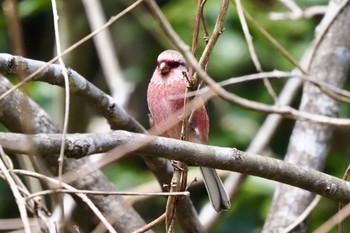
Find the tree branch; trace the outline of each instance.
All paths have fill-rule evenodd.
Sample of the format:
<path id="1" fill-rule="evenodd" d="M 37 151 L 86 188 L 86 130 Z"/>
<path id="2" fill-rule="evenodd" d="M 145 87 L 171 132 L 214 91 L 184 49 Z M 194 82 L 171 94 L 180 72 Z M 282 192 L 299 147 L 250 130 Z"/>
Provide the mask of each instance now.
<path id="1" fill-rule="evenodd" d="M 249 109 L 266 113 L 274 113 L 282 115 L 284 117 L 297 120 L 308 121 L 324 124 L 338 126 L 346 127 L 350 127 L 350 119 L 340 119 L 332 117 L 323 116 L 306 112 L 299 111 L 289 106 L 275 105 L 269 105 L 246 99 L 232 93 L 228 92 L 215 82 L 201 67 L 198 62 L 189 49 L 189 46 L 184 43 L 181 39 L 176 33 L 168 22 L 167 22 L 165 17 L 157 5 L 153 0 L 146 0 L 145 3 L 147 3 L 150 8 L 155 18 L 160 22 L 161 26 L 165 33 L 171 41 L 183 55 L 187 59 L 188 63 L 197 73 L 211 89 L 212 93 L 208 98 L 214 96 L 218 96 L 229 103 L 243 107 Z"/>
<path id="2" fill-rule="evenodd" d="M 57 133 L 61 131 L 50 119 L 48 115 L 35 103 L 20 92 L 21 91 L 15 90 L 4 99 L 0 101 L 0 121 L 5 127 L 14 132 L 29 133 Z M 115 229 L 119 232 L 129 232 L 142 227 L 145 223 L 132 207 L 126 206 L 122 197 L 116 196 L 101 197 L 93 196 L 90 198 L 101 212 L 106 216 L 118 209 L 118 217 L 121 219 L 133 219 L 133 221 L 117 221 L 112 224 Z M 100 170 L 95 170 L 95 171 L 74 183 L 75 187 L 79 189 L 114 191 L 115 189 L 105 176 Z M 65 161 L 65 172 L 75 170 L 90 162 L 84 158 L 79 160 L 67 159 Z M 47 166 L 42 160 L 42 169 L 45 168 L 50 169 L 55 172 L 57 168 L 57 156 L 46 156 L 45 162 L 50 166 Z M 12 87 L 12 86 L 4 77 L 0 76 L 0 94 L 4 93 Z M 27 103 L 24 107 L 23 103 Z M 32 126 L 29 128 L 25 126 Z M 32 150 L 30 154 L 34 153 Z M 37 157 L 40 161 L 40 157 Z"/>
<path id="3" fill-rule="evenodd" d="M 72 69 L 68 69 L 69 73 L 70 89 L 72 92 L 80 97 L 93 109 L 102 115 L 108 122 L 112 129 L 122 129 L 135 132 L 142 132 L 147 133 L 145 129 L 131 116 L 122 108 L 116 104 L 113 98 L 103 92 Z M 8 54 L 0 54 L 0 73 L 3 73 L 7 75 L 14 74 L 18 72 L 23 72 L 27 75 L 31 75 L 46 64 L 45 62 L 38 61 L 10 55 Z M 169 161 L 151 156 L 145 156 L 143 158 L 149 169 L 153 172 L 162 188 L 164 188 L 162 184 L 169 184 L 172 176 L 173 168 Z M 59 65 L 52 64 L 45 67 L 37 76 L 33 77 L 32 81 L 41 81 L 64 87 L 64 81 Z M 182 211 L 184 218 L 184 222 L 193 221 L 189 224 L 185 224 L 181 227 L 185 228 L 188 227 L 190 232 L 201 232 L 203 229 L 197 217 L 197 214 L 189 198 L 185 196 L 183 199 L 186 204 L 191 206 Z M 9 127 L 11 127 L 12 115 L 9 118 Z M 195 229 L 202 229 L 200 230 L 193 230 Z"/>
<path id="4" fill-rule="evenodd" d="M 135 151 L 144 156 L 159 156 L 167 159 L 183 161 L 190 165 L 201 166 L 233 171 L 261 177 L 273 180 L 304 189 L 331 199 L 337 201 L 346 202 L 350 202 L 350 183 L 343 180 L 309 168 L 293 164 L 276 159 L 241 151 L 234 148 L 227 148 L 203 145 L 174 139 L 134 133 L 120 130 L 108 133 L 100 134 L 73 134 L 67 135 L 66 150 L 67 155 L 76 155 L 77 150 L 69 145 L 82 145 L 87 150 L 81 150 L 79 157 L 100 152 L 108 152 L 111 148 L 123 145 L 138 144 L 143 145 Z M 21 144 L 25 144 L 31 141 L 33 148 L 37 149 L 38 153 L 53 152 L 59 152 L 59 146 L 61 142 L 61 138 L 60 134 L 46 134 L 28 135 L 9 133 L 0 133 L 0 144 L 2 144 L 4 149 L 13 152 L 28 153 L 28 147 L 22 146 L 15 147 L 14 139 Z M 148 144 L 144 144 L 145 140 Z"/>
<path id="5" fill-rule="evenodd" d="M 318 80 L 330 83 L 338 87 L 342 87 L 349 71 L 350 65 L 350 4 L 348 3 L 346 7 L 341 10 L 325 33 L 319 41 L 312 57 L 308 72 Z M 327 125 L 318 124 L 307 122 L 297 121 L 292 133 L 285 158 L 285 161 L 312 168 L 318 170 L 322 170 L 330 147 L 334 127 Z M 273 230 L 281 230 L 296 220 L 314 198 L 314 194 L 309 192 L 284 185 L 279 185 L 276 190 L 275 194 L 268 217 L 264 226 L 263 232 L 270 232 Z M 338 115 L 339 107 L 339 103 L 335 100 L 324 94 L 320 89 L 309 83 L 305 83 L 300 106 L 300 111 L 326 116 L 335 117 Z M 293 232 L 306 232 L 306 225 L 303 221 Z M 333 14 L 333 12 L 327 12 L 327 14 Z"/>

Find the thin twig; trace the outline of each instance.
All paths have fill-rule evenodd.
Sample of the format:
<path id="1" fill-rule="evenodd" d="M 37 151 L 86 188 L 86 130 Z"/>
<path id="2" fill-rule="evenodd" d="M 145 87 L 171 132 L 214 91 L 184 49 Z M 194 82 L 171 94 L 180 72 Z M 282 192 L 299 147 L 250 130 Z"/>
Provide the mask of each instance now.
<path id="1" fill-rule="evenodd" d="M 67 132 L 68 122 L 69 117 L 70 95 L 70 89 L 69 85 L 68 72 L 63 60 L 62 56 L 60 39 L 60 35 L 58 23 L 59 17 L 57 10 L 57 7 L 56 0 L 51 0 L 52 6 L 53 15 L 53 19 L 55 35 L 56 50 L 57 52 L 58 60 L 64 78 L 64 82 L 65 86 L 64 85 L 65 93 L 65 112 L 64 117 L 62 139 L 61 150 L 58 161 L 59 167 L 59 179 L 61 180 L 63 169 L 64 150 L 65 146 L 64 140 Z"/>
<path id="2" fill-rule="evenodd" d="M 145 226 L 133 232 L 134 233 L 141 233 L 146 232 L 146 231 L 151 229 L 152 228 L 156 225 L 158 224 L 165 219 L 166 214 L 164 213 L 156 219 L 149 223 Z"/>
<path id="3" fill-rule="evenodd" d="M 341 221 L 342 221 L 347 217 L 350 215 L 350 203 L 347 204 L 347 205 L 330 218 L 326 221 L 319 227 L 312 233 L 327 233 Z"/>
<path id="4" fill-rule="evenodd" d="M 31 233 L 30 225 L 29 221 L 25 204 L 25 200 L 20 193 L 14 180 L 5 164 L 5 161 L 7 156 L 4 152 L 2 147 L 0 144 L 0 152 L 1 156 L 0 163 L 0 169 L 2 172 L 8 183 L 13 194 L 18 207 L 23 224 L 25 233 Z"/>
<path id="5" fill-rule="evenodd" d="M 13 74 L 15 75 L 23 70 L 27 72 L 26 75 L 31 75 L 33 70 L 34 70 L 46 63 L 7 54 L 0 54 L 0 67 L 2 74 Z M 102 113 L 107 120 L 108 120 L 112 127 L 114 127 L 113 121 L 119 121 L 116 119 L 110 119 L 111 117 L 110 112 L 103 112 L 106 111 L 97 104 L 101 101 L 95 102 L 94 99 L 101 99 L 103 94 L 107 98 L 108 96 L 100 91 L 100 95 L 94 92 L 96 96 L 92 97 L 84 93 L 85 89 L 81 87 L 88 86 L 88 90 L 97 90 L 97 88 L 87 81 L 81 76 L 73 70 L 70 70 L 70 83 L 74 88 L 88 103 L 94 102 L 93 106 L 98 107 L 97 111 Z M 336 95 L 345 97 L 340 101 L 348 102 L 350 98 L 350 94 L 347 90 L 340 89 L 330 84 L 323 81 L 320 81 L 307 75 L 298 74 L 291 77 L 299 78 L 310 82 L 323 89 L 327 93 L 334 93 L 330 96 Z M 218 83 L 221 85 L 227 85 L 244 82 L 246 77 L 246 81 L 264 78 L 269 78 L 270 73 L 272 78 L 278 78 L 279 72 L 282 72 L 280 78 L 286 78 L 288 77 L 287 73 L 280 71 L 272 71 L 270 72 L 265 72 L 261 74 L 250 74 L 245 76 L 233 77 L 225 81 Z M 55 74 L 59 73 L 59 65 L 52 64 L 47 67 L 39 77 L 35 77 L 35 81 L 43 81 L 55 85 L 64 86 L 64 82 L 62 81 L 60 76 L 55 76 Z M 5 65 L 10 61 L 12 66 Z M 110 105 L 115 105 L 115 103 L 110 103 Z M 16 70 L 12 70 L 14 66 Z"/>
<path id="6" fill-rule="evenodd" d="M 52 231 L 53 227 L 52 223 L 48 221 L 48 216 L 50 216 L 50 213 L 46 207 L 42 202 L 43 201 L 39 198 L 34 198 L 30 200 L 26 199 L 30 194 L 29 190 L 27 188 L 20 178 L 19 179 L 18 175 L 13 172 L 13 168 L 12 159 L 11 161 L 9 157 L 6 157 L 2 159 L 8 163 L 4 164 L 7 166 L 10 173 L 16 183 L 18 189 L 25 198 L 26 202 L 27 209 L 33 214 L 40 218 L 38 222 L 41 228 L 46 227 L 45 231 L 46 230 L 51 233 L 57 233 Z"/>
<path id="7" fill-rule="evenodd" d="M 217 83 L 222 87 L 230 85 L 242 83 L 255 80 L 264 79 L 270 79 L 275 78 L 277 79 L 296 78 L 309 82 L 321 88 L 327 92 L 325 93 L 334 93 L 330 96 L 336 95 L 339 96 L 343 96 L 342 101 L 343 102 L 349 103 L 350 97 L 350 92 L 344 89 L 341 89 L 331 84 L 321 80 L 315 78 L 308 75 L 298 74 L 294 74 L 290 72 L 287 72 L 275 70 L 275 71 L 244 75 L 243 76 L 233 77 Z M 188 96 L 193 96 L 206 93 L 209 89 L 207 86 L 195 92 L 188 93 Z M 183 96 L 179 96 L 179 98 L 181 97 Z"/>
<path id="8" fill-rule="evenodd" d="M 77 48 L 82 44 L 86 42 L 92 38 L 94 36 L 103 30 L 107 28 L 112 24 L 122 17 L 137 6 L 139 4 L 145 0 L 138 0 L 125 9 L 118 14 L 110 18 L 110 20 L 97 30 L 94 31 L 89 34 L 80 40 L 63 51 L 60 56 L 57 56 L 53 58 L 40 68 L 24 79 L 20 82 L 15 85 L 0 96 L 0 101 L 5 97 L 15 90 L 22 86 L 22 85 L 30 80 L 44 70 L 46 67 L 55 62 L 61 57 L 69 53 Z"/>
<path id="9" fill-rule="evenodd" d="M 324 18 L 318 26 L 317 29 L 316 37 L 312 46 L 311 53 L 310 55 L 311 59 L 307 68 L 306 66 L 306 70 L 308 70 L 314 58 L 314 53 L 316 53 L 318 47 L 321 43 L 326 34 L 331 26 L 339 15 L 349 3 L 349 0 L 345 0 L 340 2 L 338 3 L 340 4 L 332 4 L 333 9 L 328 12 L 331 12 L 324 17 L 328 18 Z"/>
<path id="10" fill-rule="evenodd" d="M 289 233 L 297 226 L 305 220 L 310 214 L 312 210 L 316 207 L 319 202 L 321 198 L 321 196 L 317 195 L 316 196 L 313 200 L 307 207 L 303 212 L 303 213 L 296 218 L 292 223 L 280 232 L 281 233 Z"/>
<path id="11" fill-rule="evenodd" d="M 320 43 L 340 12 L 342 11 L 349 2 L 349 0 L 345 0 L 337 4 L 331 4 L 333 9 L 328 10 L 330 13 L 325 15 L 325 17 L 318 26 L 317 29 L 316 37 L 310 49 L 309 50 L 311 51 L 309 55 L 310 59 L 307 66 L 302 69 L 300 67 L 296 62 L 295 64 L 295 59 L 273 38 L 262 28 L 258 24 L 247 12 L 245 12 L 247 16 L 251 21 L 264 36 L 273 43 L 280 52 L 291 62 L 297 67 L 305 74 L 313 60 L 315 56 L 314 55 Z M 329 92 L 320 87 L 321 91 L 335 99 L 339 101 L 343 101 L 350 102 L 349 98 Z M 285 2 L 291 3 L 291 1 L 287 0 Z"/>
<path id="12" fill-rule="evenodd" d="M 97 35 L 93 38 L 102 69 L 105 78 L 109 88 L 112 96 L 119 105 L 123 107 L 127 104 L 130 95 L 134 88 L 134 86 L 131 82 L 127 82 L 122 71 L 113 43 L 117 43 L 112 39 L 110 32 L 107 28 L 106 30 L 102 31 Z M 84 6 L 88 21 L 92 31 L 98 30 L 106 21 L 100 1 L 96 0 L 83 0 L 82 2 Z"/>
<path id="13" fill-rule="evenodd" d="M 288 19 L 295 20 L 299 19 L 306 18 L 306 19 L 314 17 L 316 15 L 320 15 L 325 14 L 327 7 L 328 6 L 312 6 L 305 8 L 304 9 L 299 6 L 292 0 L 280 0 L 280 2 L 286 6 L 290 11 L 288 12 L 270 12 L 269 16 L 271 20 L 281 20 Z"/>
<path id="14" fill-rule="evenodd" d="M 206 96 L 206 100 L 213 96 L 219 96 L 224 100 L 235 105 L 239 105 L 248 109 L 252 109 L 266 113 L 277 113 L 283 115 L 284 117 L 291 118 L 299 120 L 310 121 L 317 123 L 328 124 L 344 124 L 349 126 L 349 119 L 340 119 L 317 115 L 305 112 L 301 112 L 291 107 L 287 106 L 283 106 L 275 105 L 271 106 L 246 99 L 240 97 L 232 93 L 228 92 L 222 88 L 203 70 L 199 64 L 196 59 L 189 50 L 188 46 L 186 45 L 176 33 L 168 22 L 167 22 L 165 17 L 157 5 L 153 0 L 146 0 L 146 2 L 161 25 L 165 33 L 187 60 L 189 65 L 191 65 L 198 74 L 210 87 L 212 91 L 211 95 Z M 298 63 L 294 58 L 289 58 L 294 60 L 296 66 L 301 70 L 303 70 Z"/>
<path id="15" fill-rule="evenodd" d="M 110 232 L 116 233 L 116 232 L 109 222 L 106 219 L 103 215 L 97 208 L 94 204 L 85 194 L 77 193 L 75 194 L 80 198 L 86 203 L 99 219 L 105 226 L 108 230 Z M 57 180 L 44 175 L 39 173 L 24 170 L 14 169 L 16 170 L 12 170 L 17 174 L 34 177 L 48 183 L 53 184 L 51 185 L 56 186 L 60 185 L 60 181 Z M 63 182 L 62 183 L 62 187 L 65 189 L 73 191 L 78 191 L 78 190 L 71 186 Z"/>
<path id="16" fill-rule="evenodd" d="M 209 38 L 209 34 L 206 23 L 204 15 L 204 7 L 207 1 L 208 0 L 201 0 L 200 9 L 201 13 L 200 13 L 202 25 L 204 33 L 204 37 L 203 38 L 206 44 L 208 44 Z"/>
<path id="17" fill-rule="evenodd" d="M 38 196 L 48 195 L 56 193 L 70 193 L 74 194 L 78 193 L 96 195 L 111 195 L 130 196 L 152 196 L 150 197 L 157 196 L 188 196 L 191 194 L 187 191 L 177 192 L 146 192 L 148 193 L 143 192 L 139 192 L 121 191 L 105 191 L 85 190 L 74 190 L 60 189 L 56 189 L 54 190 L 45 190 L 37 192 L 31 194 L 26 197 L 27 200 L 30 199 L 34 198 Z"/>
<path id="18" fill-rule="evenodd" d="M 3 232 L 14 232 L 14 231 L 18 232 L 24 232 L 19 229 L 24 227 L 24 226 L 21 218 L 7 218 L 3 219 L 0 219 L 0 230 Z M 40 228 L 40 221 L 38 224 L 38 219 L 34 218 L 29 218 L 29 222 L 30 226 L 34 233 L 35 232 L 43 232 Z M 53 232 L 50 232 L 50 233 L 54 233 Z M 12 230 L 14 230 L 13 231 L 9 231 Z M 55 233 L 57 233 L 58 232 L 54 232 Z"/>
<path id="19" fill-rule="evenodd" d="M 170 185 L 170 192 L 176 192 L 185 190 L 187 186 L 187 182 L 188 168 L 187 164 L 180 161 L 171 161 L 176 164 L 176 168 L 174 170 Z M 166 205 L 166 215 L 165 219 L 166 227 L 166 232 L 172 233 L 174 225 L 177 206 L 179 204 L 178 199 L 180 198 L 176 197 L 172 197 L 168 197 Z M 180 116 L 184 116 L 181 123 L 182 123 L 181 129 L 180 140 L 184 141 L 188 141 L 189 127 L 191 114 L 190 116 L 186 115 L 186 109 L 189 98 L 185 97 L 183 99 L 183 112 Z M 188 93 L 188 87 L 184 94 Z M 190 88 L 190 84 L 189 85 Z"/>
<path id="20" fill-rule="evenodd" d="M 235 0 L 237 10 L 238 14 L 242 27 L 243 32 L 247 43 L 249 52 L 255 67 L 258 72 L 262 72 L 263 70 L 256 53 L 255 50 L 251 35 L 250 34 L 244 14 L 242 5 L 240 0 Z M 278 99 L 276 94 L 271 84 L 268 79 L 263 79 L 263 82 L 268 92 L 276 104 L 278 101 Z"/>
<path id="21" fill-rule="evenodd" d="M 270 41 L 277 50 L 292 64 L 299 69 L 303 74 L 307 74 L 306 70 L 301 67 L 298 62 L 282 45 L 269 33 L 262 27 L 259 24 L 247 11 L 243 9 L 246 17 L 253 26 L 269 41 Z"/>
<path id="22" fill-rule="evenodd" d="M 58 178 L 60 183 L 59 187 L 61 187 L 62 178 L 64 162 L 64 157 L 65 139 L 67 131 L 68 125 L 69 116 L 70 96 L 70 89 L 69 85 L 68 72 L 63 60 L 62 55 L 61 48 L 60 35 L 58 23 L 59 17 L 57 10 L 56 0 L 51 0 L 53 17 L 54 30 L 55 34 L 55 40 L 57 55 L 59 56 L 58 61 L 59 62 L 62 74 L 63 74 L 65 87 L 64 86 L 65 92 L 64 117 L 62 133 L 62 138 L 61 149 L 59 154 L 58 163 Z M 59 201 L 62 213 L 61 217 L 61 221 L 63 224 L 61 227 L 64 227 L 64 206 L 60 196 Z"/>
<path id="23" fill-rule="evenodd" d="M 252 39 L 252 37 L 249 31 L 249 30 L 244 14 L 242 5 L 240 0 L 235 0 L 235 4 L 237 9 L 237 11 L 242 28 L 248 47 L 249 52 L 255 67 L 258 72 L 263 72 L 262 67 L 257 56 Z"/>
<path id="24" fill-rule="evenodd" d="M 208 65 L 209 58 L 220 35 L 223 33 L 224 29 L 224 23 L 226 15 L 229 5 L 229 0 L 223 0 L 221 4 L 217 19 L 215 25 L 212 35 L 209 40 L 207 44 L 199 61 L 200 66 L 202 67 L 206 67 L 207 63 Z"/>
<path id="25" fill-rule="evenodd" d="M 350 173 L 350 164 L 349 164 L 344 174 L 343 175 L 342 179 L 345 180 L 347 180 Z M 341 233 L 343 233 L 344 229 L 343 228 L 343 220 L 339 220 L 338 228 L 338 232 Z M 342 211 L 341 210 L 344 206 L 344 204 L 343 203 L 339 203 L 338 208 L 338 212 Z"/>
<path id="26" fill-rule="evenodd" d="M 195 57 L 196 55 L 196 54 L 198 42 L 199 33 L 200 25 L 202 10 L 201 12 L 201 1 L 203 0 L 197 0 L 197 7 L 196 16 L 194 24 L 193 34 L 192 39 L 192 53 Z"/>

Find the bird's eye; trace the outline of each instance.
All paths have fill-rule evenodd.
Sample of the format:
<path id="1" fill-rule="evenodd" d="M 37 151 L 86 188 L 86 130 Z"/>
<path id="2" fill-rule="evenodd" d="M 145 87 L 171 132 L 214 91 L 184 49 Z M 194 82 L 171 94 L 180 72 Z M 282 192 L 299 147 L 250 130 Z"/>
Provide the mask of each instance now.
<path id="1" fill-rule="evenodd" d="M 187 67 L 187 66 L 184 62 L 171 60 L 163 60 L 157 63 L 157 64 L 161 73 L 162 74 L 166 74 L 171 71 L 169 70 L 175 69 L 181 66 Z"/>
<path id="2" fill-rule="evenodd" d="M 180 62 L 174 61 L 170 62 L 169 61 L 169 66 L 172 68 L 176 68 L 180 66 Z"/>
<path id="3" fill-rule="evenodd" d="M 187 67 L 186 63 L 179 61 L 169 61 L 167 62 L 169 67 L 172 68 L 177 68 L 181 66 L 186 67 Z"/>

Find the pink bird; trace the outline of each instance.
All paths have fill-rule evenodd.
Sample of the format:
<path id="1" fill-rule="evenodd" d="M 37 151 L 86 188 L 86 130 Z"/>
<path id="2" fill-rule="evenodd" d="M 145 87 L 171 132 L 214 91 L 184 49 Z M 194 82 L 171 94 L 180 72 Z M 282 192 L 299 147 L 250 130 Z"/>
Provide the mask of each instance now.
<path id="1" fill-rule="evenodd" d="M 152 124 L 156 126 L 167 120 L 168 117 L 184 107 L 184 99 L 179 97 L 180 96 L 185 94 L 188 84 L 188 78 L 191 78 L 192 73 L 185 61 L 183 57 L 179 52 L 172 50 L 166 50 L 159 55 L 157 61 L 157 65 L 148 87 L 147 96 L 147 100 L 152 120 Z M 218 212 L 222 210 L 226 210 L 230 208 L 230 200 L 218 175 L 214 169 L 210 168 L 200 167 L 209 197 L 214 209 Z M 209 123 L 208 116 L 204 104 L 194 112 L 189 126 L 188 140 L 192 142 L 204 144 L 208 144 Z M 178 115 L 179 123 L 162 134 L 162 136 L 178 139 L 180 139 L 182 126 L 182 116 Z"/>

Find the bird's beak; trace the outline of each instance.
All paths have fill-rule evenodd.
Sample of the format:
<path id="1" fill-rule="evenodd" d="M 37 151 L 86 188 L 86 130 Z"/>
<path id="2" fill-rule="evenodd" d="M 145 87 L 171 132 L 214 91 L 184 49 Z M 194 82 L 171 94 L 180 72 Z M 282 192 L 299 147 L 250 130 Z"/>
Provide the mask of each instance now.
<path id="1" fill-rule="evenodd" d="M 159 69 L 161 74 L 165 74 L 169 72 L 170 70 L 170 69 L 169 65 L 165 62 L 161 62 L 159 65 Z"/>

